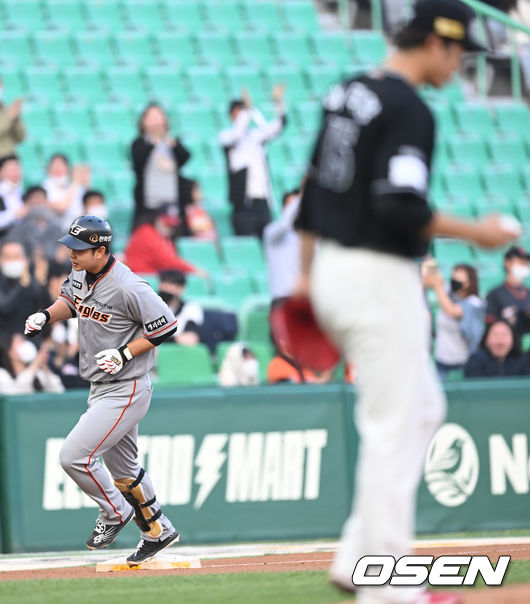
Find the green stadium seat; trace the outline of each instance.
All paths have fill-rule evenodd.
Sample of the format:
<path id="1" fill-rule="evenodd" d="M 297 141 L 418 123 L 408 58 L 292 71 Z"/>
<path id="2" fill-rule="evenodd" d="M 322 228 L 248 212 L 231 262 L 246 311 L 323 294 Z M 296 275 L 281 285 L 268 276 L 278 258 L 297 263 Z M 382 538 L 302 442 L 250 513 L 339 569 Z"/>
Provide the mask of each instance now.
<path id="1" fill-rule="evenodd" d="M 428 104 L 432 111 L 435 120 L 437 137 L 447 138 L 457 133 L 458 131 L 458 127 L 454 116 L 449 104 L 445 102 L 436 101 L 430 101 Z"/>
<path id="2" fill-rule="evenodd" d="M 218 129 L 218 125 L 215 119 L 214 113 L 209 105 L 200 104 L 181 104 L 178 108 L 178 113 L 180 128 L 184 138 L 186 139 L 186 134 L 194 135 L 198 137 L 215 137 Z"/>
<path id="3" fill-rule="evenodd" d="M 81 30 L 85 28 L 85 17 L 82 6 L 79 2 L 73 2 L 70 0 L 43 0 L 44 10 L 47 16 L 48 25 L 55 29 L 66 29 L 73 32 Z"/>
<path id="4" fill-rule="evenodd" d="M 46 29 L 47 24 L 40 0 L 17 0 L 17 2 L 6 2 L 3 6 L 5 19 L 2 24 L 2 29 L 14 29 L 29 32 L 33 32 Z"/>
<path id="5" fill-rule="evenodd" d="M 313 2 L 304 0 L 300 1 L 291 0 L 291 1 L 281 3 L 284 23 L 291 29 L 302 30 L 309 32 L 313 32 L 319 28 L 319 24 L 316 10 Z"/>
<path id="6" fill-rule="evenodd" d="M 116 172 L 108 176 L 112 193 L 112 198 L 106 201 L 111 204 L 114 202 L 119 203 L 131 200 L 133 196 L 134 178 L 130 169 Z"/>
<path id="7" fill-rule="evenodd" d="M 35 32 L 33 39 L 37 54 L 38 62 L 58 67 L 62 67 L 75 64 L 77 60 L 76 54 L 74 53 L 72 43 L 69 34 L 63 32 L 51 31 L 44 31 L 42 32 Z"/>
<path id="8" fill-rule="evenodd" d="M 61 103 L 53 106 L 53 113 L 56 125 L 57 132 L 64 135 L 77 136 L 79 140 L 86 140 L 94 135 L 94 125 L 91 120 L 86 106 L 76 103 Z"/>
<path id="9" fill-rule="evenodd" d="M 15 99 L 19 97 L 25 97 L 28 91 L 20 71 L 18 67 L 4 65 L 6 66 L 1 67 L 0 78 L 1 76 L 4 98 L 4 103 L 10 103 Z"/>
<path id="10" fill-rule="evenodd" d="M 332 85 L 337 84 L 341 78 L 335 65 L 329 65 L 318 64 L 314 65 L 308 65 L 305 69 L 305 74 L 314 98 L 322 98 Z"/>
<path id="11" fill-rule="evenodd" d="M 253 66 L 245 65 L 233 65 L 225 68 L 225 77 L 227 81 L 229 97 L 232 98 L 240 97 L 242 89 L 247 89 L 254 102 L 260 103 L 270 97 L 270 91 L 266 90 L 263 85 L 263 80 L 260 74 Z"/>
<path id="12" fill-rule="evenodd" d="M 187 32 L 158 32 L 153 35 L 159 63 L 170 65 L 190 65 L 198 62 L 199 55 L 192 38 Z"/>
<path id="13" fill-rule="evenodd" d="M 530 191 L 530 165 L 526 165 L 528 166 L 523 167 L 520 172 L 524 189 L 526 190 L 524 191 Z"/>
<path id="14" fill-rule="evenodd" d="M 24 103 L 22 109 L 22 116 L 28 135 L 32 139 L 38 139 L 44 137 L 50 137 L 54 135 L 55 127 L 49 110 L 47 105 L 28 103 Z"/>
<path id="15" fill-rule="evenodd" d="M 469 163 L 478 167 L 488 161 L 488 154 L 486 145 L 483 139 L 479 136 L 470 132 L 454 135 L 447 139 L 447 145 L 449 153 L 453 161 L 457 163 Z"/>
<path id="16" fill-rule="evenodd" d="M 2 30 L 0 33 L 0 46 L 4 49 L 9 49 L 9 52 L 2 52 L 0 55 L 0 66 L 3 70 L 3 66 L 21 67 L 19 66 L 30 64 L 34 61 L 33 51 L 30 43 L 30 39 L 26 32 L 16 31 L 10 31 Z"/>
<path id="17" fill-rule="evenodd" d="M 444 195 L 437 198 L 434 202 L 435 207 L 441 211 L 457 217 L 471 219 L 475 217 L 475 207 L 472 200 L 470 198 L 460 195 L 461 196 L 453 195 Z"/>
<path id="18" fill-rule="evenodd" d="M 203 241 L 190 237 L 179 238 L 177 246 L 180 254 L 184 259 L 197 266 L 202 268 L 212 274 L 220 273 L 221 269 L 221 263 L 214 243 L 210 241 Z"/>
<path id="19" fill-rule="evenodd" d="M 81 148 L 76 136 L 67 137 L 62 135 L 59 137 L 54 137 L 47 139 L 43 139 L 39 141 L 40 154 L 45 165 L 54 153 L 61 153 L 65 155 L 72 164 L 81 162 L 82 158 Z"/>
<path id="20" fill-rule="evenodd" d="M 268 33 L 251 31 L 244 31 L 234 33 L 235 44 L 239 54 L 240 59 L 245 63 L 250 64 L 259 69 L 275 64 L 277 61 L 276 52 Z"/>
<path id="21" fill-rule="evenodd" d="M 278 84 L 284 84 L 286 87 L 286 99 L 290 101 L 307 100 L 310 95 L 310 90 L 306 82 L 302 71 L 298 67 L 283 65 L 275 65 L 267 68 L 265 72 L 268 85 L 271 90 Z"/>
<path id="22" fill-rule="evenodd" d="M 466 102 L 461 103 L 457 103 L 453 106 L 458 126 L 463 131 L 468 131 L 474 134 L 485 136 L 489 135 L 494 132 L 495 127 L 491 113 L 489 109 L 486 105 L 480 103 Z"/>
<path id="23" fill-rule="evenodd" d="M 437 172 L 444 172 L 448 166 L 451 162 L 452 158 L 450 154 L 448 146 L 444 140 L 440 139 L 435 140 L 435 145 L 431 165 L 431 170 Z"/>
<path id="24" fill-rule="evenodd" d="M 262 249 L 259 241 L 256 237 L 244 236 L 233 236 L 235 237 L 224 238 L 221 242 L 221 247 L 225 265 L 231 270 L 238 271 L 245 270 L 243 271 L 253 272 L 257 270 L 263 270 L 265 266 Z"/>
<path id="25" fill-rule="evenodd" d="M 106 81 L 109 92 L 109 98 L 114 102 L 120 102 L 124 104 L 145 104 L 147 100 L 147 95 L 142 78 L 137 68 L 128 65 L 126 66 L 112 66 L 105 70 Z"/>
<path id="26" fill-rule="evenodd" d="M 518 168 L 522 168 L 529 163 L 529 157 L 526 152 L 525 146 L 523 141 L 520 137 L 513 133 L 504 133 L 501 135 L 494 135 L 489 137 L 487 141 L 489 151 L 492 161 L 500 163 L 508 163 Z"/>
<path id="27" fill-rule="evenodd" d="M 93 103 L 102 102 L 106 100 L 107 94 L 100 71 L 95 67 L 71 67 L 64 70 L 64 76 L 69 100 L 78 100 L 82 102 Z"/>
<path id="28" fill-rule="evenodd" d="M 268 146 L 267 158 L 270 169 L 273 173 L 283 169 L 284 166 L 291 161 L 287 147 L 282 141 L 277 139 Z"/>
<path id="29" fill-rule="evenodd" d="M 347 65 L 353 62 L 353 55 L 348 46 L 348 42 L 346 38 L 343 34 L 332 32 L 315 32 L 312 36 L 312 41 L 320 62 L 327 64 Z"/>
<path id="30" fill-rule="evenodd" d="M 515 200 L 524 193 L 518 170 L 515 166 L 508 164 L 488 164 L 481 170 L 484 183 L 485 191 L 492 195 L 497 195 L 506 196 L 512 200 Z"/>
<path id="31" fill-rule="evenodd" d="M 24 72 L 28 95 L 30 99 L 37 102 L 49 104 L 64 101 L 64 94 L 59 76 L 58 70 L 53 67 L 38 67 L 27 67 Z M 6 77 L 3 72 L 2 78 Z"/>
<path id="32" fill-rule="evenodd" d="M 503 132 L 518 134 L 519 135 L 523 132 L 528 130 L 530 126 L 530 113 L 527 105 L 524 103 L 511 102 L 511 103 L 496 104 L 494 107 L 495 122 L 499 130 Z"/>
<path id="33" fill-rule="evenodd" d="M 125 26 L 125 18 L 122 12 L 120 0 L 83 0 L 84 10 L 87 16 L 87 24 L 91 29 L 102 30 L 113 32 L 122 30 Z"/>
<path id="34" fill-rule="evenodd" d="M 221 237 L 233 236 L 233 229 L 231 219 L 231 207 L 227 204 L 219 205 L 207 207 L 208 212 L 215 223 L 218 236 Z"/>
<path id="35" fill-rule="evenodd" d="M 451 164 L 446 171 L 442 175 L 443 184 L 448 193 L 457 196 L 462 195 L 473 199 L 480 198 L 484 193 L 481 180 L 477 170 L 474 165 L 466 164 Z"/>
<path id="36" fill-rule="evenodd" d="M 312 138 L 295 138 L 288 140 L 285 144 L 288 151 L 291 164 L 298 165 L 307 166 L 311 158 L 311 154 L 313 150 L 314 142 Z"/>
<path id="37" fill-rule="evenodd" d="M 110 206 L 109 211 L 109 221 L 112 226 L 113 233 L 120 233 L 126 235 L 126 236 L 130 234 L 134 212 L 134 207 L 131 203 L 131 205 Z"/>
<path id="38" fill-rule="evenodd" d="M 213 370 L 212 363 L 207 345 L 200 344 L 193 346 L 180 346 L 174 343 L 165 343 L 157 348 L 157 352 L 156 369 L 158 377 L 157 383 L 160 385 L 207 385 L 215 383 L 216 379 Z"/>
<path id="39" fill-rule="evenodd" d="M 304 66 L 314 61 L 314 51 L 308 37 L 305 32 L 276 32 L 273 39 L 276 49 L 276 53 L 283 63 Z"/>
<path id="40" fill-rule="evenodd" d="M 279 4 L 278 2 L 273 2 L 256 0 L 255 2 L 245 4 L 243 8 L 245 12 L 248 23 L 254 29 L 267 31 L 271 32 L 283 29 L 283 21 L 278 8 Z"/>
<path id="41" fill-rule="evenodd" d="M 212 167 L 206 166 L 197 172 L 196 177 L 199 181 L 204 195 L 205 200 L 211 204 L 224 205 L 224 203 L 227 198 L 227 184 L 226 167 Z"/>
<path id="42" fill-rule="evenodd" d="M 387 54 L 387 47 L 386 42 L 381 32 L 358 30 L 351 33 L 351 41 L 354 54 L 358 62 L 367 65 L 376 65 L 382 62 L 385 58 Z"/>
<path id="43" fill-rule="evenodd" d="M 192 274 L 187 274 L 186 277 L 186 287 L 184 297 L 188 300 L 192 300 L 197 297 L 208 296 L 210 293 L 207 281 L 199 276 Z"/>
<path id="44" fill-rule="evenodd" d="M 93 116 L 97 134 L 104 137 L 114 136 L 125 142 L 131 142 L 137 134 L 136 125 L 136 115 L 132 114 L 129 108 L 120 103 L 99 103 L 92 107 Z"/>
<path id="45" fill-rule="evenodd" d="M 165 1 L 165 14 L 171 27 L 175 29 L 184 29 L 193 33 L 203 31 L 207 25 L 206 17 L 203 13 L 202 8 L 198 2 L 190 2 L 186 0 L 178 2 Z"/>
<path id="46" fill-rule="evenodd" d="M 232 64 L 236 62 L 236 51 L 230 35 L 224 32 L 210 32 L 201 32 L 197 34 L 197 43 L 198 49 L 204 62 L 220 66 Z"/>
<path id="47" fill-rule="evenodd" d="M 135 29 L 153 32 L 165 29 L 167 21 L 166 15 L 162 14 L 159 5 L 151 0 L 127 0 L 123 5 L 125 19 L 128 27 Z"/>
<path id="48" fill-rule="evenodd" d="M 195 100 L 202 101 L 216 100 L 224 99 L 226 95 L 224 83 L 219 68 L 212 66 L 192 66 L 184 70 L 189 83 L 190 91 Z"/>
<path id="49" fill-rule="evenodd" d="M 219 273 L 212 275 L 212 279 L 216 296 L 224 300 L 226 304 L 232 308 L 237 310 L 247 297 L 253 295 L 252 281 L 248 275 L 227 273 Z"/>
<path id="50" fill-rule="evenodd" d="M 488 214 L 501 212 L 503 213 L 515 215 L 516 214 L 514 200 L 502 193 L 496 192 L 493 193 L 487 192 L 482 196 L 473 200 L 477 216 L 482 216 Z"/>
<path id="51" fill-rule="evenodd" d="M 85 142 L 84 146 L 86 159 L 93 168 L 103 173 L 112 174 L 113 170 L 118 170 L 126 168 L 126 159 L 124 146 L 116 140 L 102 139 L 92 139 Z"/>
<path id="52" fill-rule="evenodd" d="M 185 84 L 185 81 L 178 70 L 174 67 L 157 65 L 149 67 L 145 70 L 145 75 L 148 93 L 151 99 L 169 107 L 175 104 L 189 101 L 189 93 Z"/>
<path id="53" fill-rule="evenodd" d="M 107 32 L 95 31 L 82 31 L 74 36 L 75 42 L 81 61 L 88 66 L 105 67 L 116 63 L 117 59 L 116 54 L 113 48 L 109 34 Z"/>
<path id="54" fill-rule="evenodd" d="M 26 141 L 17 147 L 17 154 L 20 158 L 24 169 L 24 181 L 26 185 L 30 185 L 42 182 L 44 178 L 45 171 L 38 144 Z"/>
<path id="55" fill-rule="evenodd" d="M 203 5 L 207 21 L 209 27 L 215 29 L 221 29 L 232 32 L 239 30 L 244 28 L 245 24 L 244 18 L 238 2 L 231 0 L 216 1 L 208 2 Z"/>
<path id="56" fill-rule="evenodd" d="M 157 60 L 154 48 L 150 37 L 146 32 L 130 31 L 117 32 L 114 36 L 114 42 L 119 58 L 120 62 L 141 68 L 155 64 Z"/>
<path id="57" fill-rule="evenodd" d="M 447 239 L 435 239 L 434 244 L 435 257 L 436 257 L 438 263 L 447 266 L 453 266 L 460 263 L 473 264 L 475 263 L 475 256 L 471 247 L 467 244 L 459 241 Z"/>
<path id="58" fill-rule="evenodd" d="M 241 326 L 241 336 L 244 340 L 269 344 L 270 340 L 269 308 L 259 308 L 251 311 L 247 314 Z"/>
<path id="59" fill-rule="evenodd" d="M 266 295 L 270 295 L 269 288 L 269 279 L 267 271 L 260 271 L 262 272 L 257 272 L 251 275 L 254 291 L 258 294 Z"/>
<path id="60" fill-rule="evenodd" d="M 317 131 L 321 124 L 322 116 L 322 107 L 319 101 L 306 101 L 296 105 L 294 109 L 294 117 L 299 127 L 304 133 L 314 135 Z"/>

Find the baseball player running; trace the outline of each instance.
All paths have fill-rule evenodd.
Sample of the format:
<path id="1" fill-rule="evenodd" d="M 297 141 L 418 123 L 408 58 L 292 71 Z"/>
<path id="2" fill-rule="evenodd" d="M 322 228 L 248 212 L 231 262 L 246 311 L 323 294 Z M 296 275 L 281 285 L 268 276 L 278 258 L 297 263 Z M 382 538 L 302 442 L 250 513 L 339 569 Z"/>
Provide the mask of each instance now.
<path id="1" fill-rule="evenodd" d="M 301 231 L 302 271 L 295 295 L 309 296 L 320 324 L 339 347 L 347 362 L 356 364 L 358 391 L 355 418 L 360 439 L 353 510 L 343 529 L 340 546 L 331 568 L 331 581 L 349 591 L 356 590 L 352 575 L 358 561 L 365 555 L 390 555 L 397 559 L 408 553 L 414 529 L 415 498 L 429 441 L 445 415 L 445 399 L 428 354 L 427 315 L 417 259 L 427 253 L 429 238 L 436 234 L 461 238 L 486 247 L 501 246 L 518 234 L 496 215 L 471 224 L 432 211 L 427 201 L 430 164 L 434 141 L 434 123 L 430 110 L 415 91 L 424 82 L 440 88 L 460 65 L 462 51 L 480 49 L 469 35 L 470 14 L 458 0 L 422 0 L 414 7 L 412 20 L 395 39 L 397 49 L 381 69 L 334 86 L 324 100 L 323 124 L 316 144 L 297 223 Z M 359 587 L 357 600 L 360 604 L 459 603 L 458 595 L 424 591 L 418 587 Z M 315 237 L 322 239 L 317 253 L 313 254 Z"/>
<path id="2" fill-rule="evenodd" d="M 153 392 L 148 373 L 154 364 L 155 347 L 176 331 L 175 316 L 150 286 L 110 254 L 112 234 L 109 223 L 95 216 L 81 216 L 72 223 L 68 233 L 58 241 L 67 246 L 73 269 L 63 284 L 59 297 L 52 305 L 29 316 L 25 325 L 25 335 L 32 336 L 39 334 L 46 323 L 77 317 L 79 321 L 80 355 L 80 375 L 91 383 L 87 409 L 64 442 L 60 456 L 62 467 L 81 489 L 99 505 L 100 511 L 94 530 L 85 543 L 90 550 L 107 547 L 134 516 L 142 537 L 137 549 L 126 561 L 131 566 L 145 562 L 179 539 L 179 535 L 168 518 L 162 514 L 150 478 L 137 462 L 138 424 L 147 412 Z M 100 455 L 114 480 L 99 461 Z"/>

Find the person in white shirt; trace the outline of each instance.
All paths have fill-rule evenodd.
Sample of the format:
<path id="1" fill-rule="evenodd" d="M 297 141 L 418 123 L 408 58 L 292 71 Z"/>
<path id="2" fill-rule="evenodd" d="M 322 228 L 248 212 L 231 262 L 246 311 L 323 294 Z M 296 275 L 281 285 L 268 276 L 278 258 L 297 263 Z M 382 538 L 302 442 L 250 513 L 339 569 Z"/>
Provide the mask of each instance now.
<path id="1" fill-rule="evenodd" d="M 17 218 L 22 218 L 26 213 L 26 208 L 22 200 L 23 191 L 22 188 L 22 168 L 19 159 L 16 155 L 9 155 L 0 160 L 0 237 L 6 234 Z"/>
<path id="2" fill-rule="evenodd" d="M 75 219 L 83 214 L 82 198 L 85 191 L 90 185 L 91 172 L 88 166 L 81 165 L 77 166 L 71 171 L 70 163 L 67 157 L 59 152 L 50 157 L 47 168 L 47 176 L 42 186 L 46 191 L 50 205 L 60 218 L 62 228 L 66 230 Z"/>
<path id="3" fill-rule="evenodd" d="M 219 133 L 219 141 L 225 153 L 228 167 L 229 191 L 229 200 L 233 207 L 232 224 L 236 235 L 256 235 L 261 238 L 264 228 L 270 220 L 270 212 L 273 202 L 272 190 L 265 148 L 266 143 L 279 135 L 285 127 L 287 120 L 283 100 L 284 86 L 276 86 L 273 91 L 273 100 L 276 106 L 277 118 L 267 122 L 264 117 L 252 104 L 250 97 L 245 90 L 242 99 L 233 100 L 229 107 L 229 114 L 232 125 Z"/>

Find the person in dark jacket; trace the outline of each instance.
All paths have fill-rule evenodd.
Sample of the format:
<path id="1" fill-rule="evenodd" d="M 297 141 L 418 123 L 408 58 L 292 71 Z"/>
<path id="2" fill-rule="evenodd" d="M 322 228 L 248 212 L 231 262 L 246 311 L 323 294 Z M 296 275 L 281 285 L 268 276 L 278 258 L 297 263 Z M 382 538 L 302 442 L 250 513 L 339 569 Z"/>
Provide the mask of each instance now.
<path id="1" fill-rule="evenodd" d="M 519 339 L 513 328 L 507 320 L 500 319 L 488 325 L 478 350 L 469 359 L 464 370 L 465 377 L 503 377 L 528 375 L 530 367 L 528 355 L 522 353 Z"/>
<path id="2" fill-rule="evenodd" d="M 163 205 L 172 204 L 178 208 L 180 214 L 184 214 L 180 202 L 180 195 L 179 170 L 187 162 L 191 155 L 178 138 L 172 137 L 169 132 L 169 124 L 167 116 L 162 107 L 155 103 L 151 103 L 144 110 L 139 119 L 138 126 L 139 135 L 133 142 L 131 146 L 131 155 L 136 181 L 134 190 L 135 206 L 134 227 L 147 222 L 153 222 L 158 209 Z"/>

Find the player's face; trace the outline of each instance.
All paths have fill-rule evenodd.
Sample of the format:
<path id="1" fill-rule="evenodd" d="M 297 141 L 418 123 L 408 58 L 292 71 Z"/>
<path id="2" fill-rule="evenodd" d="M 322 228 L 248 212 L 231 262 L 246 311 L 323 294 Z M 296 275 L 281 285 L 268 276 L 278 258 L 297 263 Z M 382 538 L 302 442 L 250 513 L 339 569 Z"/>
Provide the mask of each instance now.
<path id="1" fill-rule="evenodd" d="M 442 39 L 434 35 L 432 41 L 429 47 L 427 82 L 437 88 L 441 87 L 450 80 L 454 72 L 459 70 L 461 63 L 463 48 L 460 44 L 454 43 L 445 44 Z"/>
<path id="2" fill-rule="evenodd" d="M 78 271 L 87 270 L 88 272 L 95 273 L 99 272 L 105 263 L 105 249 L 101 247 L 94 252 L 92 249 L 82 250 L 75 250 L 71 248 L 68 248 L 68 254 L 74 270 Z"/>

